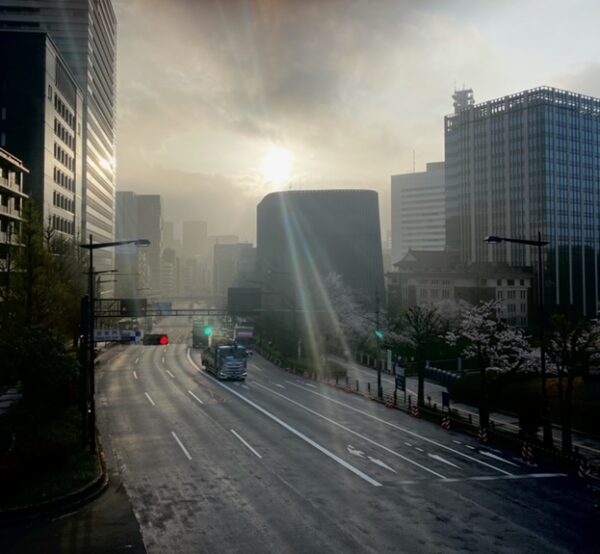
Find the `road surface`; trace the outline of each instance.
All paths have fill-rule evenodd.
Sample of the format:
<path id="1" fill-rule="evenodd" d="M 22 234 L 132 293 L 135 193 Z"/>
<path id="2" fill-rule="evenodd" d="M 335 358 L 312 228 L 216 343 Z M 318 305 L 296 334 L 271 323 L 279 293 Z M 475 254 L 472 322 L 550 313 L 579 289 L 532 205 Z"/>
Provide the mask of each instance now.
<path id="1" fill-rule="evenodd" d="M 246 383 L 219 382 L 200 370 L 200 355 L 188 349 L 188 327 L 164 328 L 177 343 L 166 346 L 121 346 L 111 349 L 99 371 L 97 406 L 103 442 L 115 460 L 149 552 L 484 552 L 503 553 L 526 552 L 597 552 L 598 514 L 592 511 L 593 500 L 581 482 L 543 467 L 527 467 L 510 453 L 479 446 L 475 441 L 365 399 L 290 375 L 257 355 L 251 360 Z"/>

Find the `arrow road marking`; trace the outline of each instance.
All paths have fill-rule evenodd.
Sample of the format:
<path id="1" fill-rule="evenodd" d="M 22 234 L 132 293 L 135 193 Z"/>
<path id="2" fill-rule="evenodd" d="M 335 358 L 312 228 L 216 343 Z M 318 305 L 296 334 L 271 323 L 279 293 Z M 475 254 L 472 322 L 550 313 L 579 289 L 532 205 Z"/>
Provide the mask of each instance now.
<path id="1" fill-rule="evenodd" d="M 364 458 L 364 452 L 361 451 L 356 449 L 351 445 L 348 445 L 347 448 L 348 452 L 353 455 Z"/>
<path id="2" fill-rule="evenodd" d="M 479 450 L 479 453 L 486 456 L 491 458 L 502 462 L 515 467 L 520 467 L 520 466 L 512 462 L 494 454 L 490 452 Z"/>
<path id="3" fill-rule="evenodd" d="M 394 473 L 397 473 L 394 469 L 389 466 L 382 461 L 378 459 L 368 456 L 368 459 L 372 462 Z"/>
<path id="4" fill-rule="evenodd" d="M 339 457 L 332 452 L 273 414 L 258 404 L 250 400 L 233 388 L 219 381 L 213 381 L 216 385 L 228 391 L 261 413 L 325 455 L 350 471 L 373 486 L 379 487 L 383 485 L 354 466 Z M 197 368 L 197 364 L 193 361 L 188 353 L 188 361 Z M 207 380 L 210 377 L 205 376 Z"/>
<path id="5" fill-rule="evenodd" d="M 436 454 L 434 454 L 428 453 L 428 456 L 436 460 L 451 466 L 458 469 L 463 469 L 457 465 Z"/>
<path id="6" fill-rule="evenodd" d="M 256 383 L 257 386 L 262 388 L 313 414 L 346 431 L 354 435 L 359 437 L 365 441 L 375 445 L 390 453 L 419 468 L 432 474 L 441 479 L 446 479 L 445 476 L 399 453 L 377 442 L 362 434 L 357 432 L 342 424 L 316 411 L 311 409 L 296 401 L 282 394 L 259 383 Z"/>

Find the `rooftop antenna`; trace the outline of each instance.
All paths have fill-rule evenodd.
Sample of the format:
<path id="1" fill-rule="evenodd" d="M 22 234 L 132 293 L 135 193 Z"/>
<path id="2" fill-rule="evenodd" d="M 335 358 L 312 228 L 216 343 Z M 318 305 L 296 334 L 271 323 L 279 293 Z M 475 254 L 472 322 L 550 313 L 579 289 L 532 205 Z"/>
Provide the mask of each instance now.
<path id="1" fill-rule="evenodd" d="M 413 148 L 413 173 L 417 172 L 416 171 L 416 166 L 415 155 L 415 151 Z"/>

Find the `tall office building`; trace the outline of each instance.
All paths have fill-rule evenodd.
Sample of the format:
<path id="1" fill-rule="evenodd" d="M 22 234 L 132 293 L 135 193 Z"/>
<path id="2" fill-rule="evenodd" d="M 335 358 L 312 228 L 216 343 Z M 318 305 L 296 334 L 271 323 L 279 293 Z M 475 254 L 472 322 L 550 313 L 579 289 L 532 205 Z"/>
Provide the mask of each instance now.
<path id="1" fill-rule="evenodd" d="M 530 266 L 536 264 L 536 248 L 508 243 L 489 245 L 482 240 L 488 235 L 537 240 L 538 232 L 550 244 L 544 248 L 544 294 L 548 303 L 582 315 L 596 315 L 599 305 L 600 199 L 600 100 L 571 92 L 545 87 L 540 87 L 479 104 L 463 100 L 455 103 L 455 113 L 445 118 L 447 246 L 460 252 L 464 263 L 505 262 L 511 265 Z"/>
<path id="2" fill-rule="evenodd" d="M 162 243 L 162 198 L 158 195 L 141 195 L 128 191 L 118 191 L 116 198 L 117 202 L 116 221 L 116 240 L 146 239 L 150 240 L 150 247 L 140 248 L 130 245 L 116 247 L 116 267 L 121 275 L 117 275 L 118 282 L 116 288 L 117 297 L 146 296 L 161 293 L 161 261 L 163 248 Z M 137 293 L 143 290 L 142 294 Z"/>
<path id="3" fill-rule="evenodd" d="M 391 201 L 392 241 L 392 263 L 396 263 L 404 257 L 409 249 L 423 251 L 442 251 L 445 247 L 445 195 L 444 162 L 427 163 L 426 171 L 391 176 Z"/>
<path id="4" fill-rule="evenodd" d="M 82 209 L 82 178 L 83 168 L 82 145 L 83 98 L 75 80 L 50 37 L 42 32 L 7 31 L 0 29 L 0 145 L 22 160 L 30 172 L 25 189 L 33 200 L 45 226 L 51 228 L 64 237 L 75 239 L 81 237 Z"/>
<path id="5" fill-rule="evenodd" d="M 251 243 L 238 243 L 234 244 L 215 244 L 214 248 L 213 263 L 213 293 L 226 297 L 228 288 L 233 287 L 240 287 L 246 285 L 248 280 L 253 280 L 255 276 L 256 254 L 256 250 Z"/>
<path id="6" fill-rule="evenodd" d="M 115 119 L 116 19 L 111 0 L 0 0 L 0 29 L 42 30 L 49 34 L 76 80 L 83 94 L 84 107 L 82 127 L 83 143 L 83 222 L 84 234 L 92 234 L 96 242 L 113 241 L 115 236 Z M 94 255 L 97 269 L 112 268 L 113 249 L 99 249 Z"/>
<path id="7" fill-rule="evenodd" d="M 277 192 L 266 195 L 259 204 L 257 211 L 257 267 L 259 279 L 272 291 L 292 290 L 308 296 L 313 295 L 313 303 L 322 307 L 322 299 L 317 297 L 324 280 L 331 273 L 338 274 L 346 286 L 356 292 L 367 305 L 374 306 L 377 300 L 383 302 L 384 286 L 381 236 L 377 192 L 365 190 L 311 190 Z"/>

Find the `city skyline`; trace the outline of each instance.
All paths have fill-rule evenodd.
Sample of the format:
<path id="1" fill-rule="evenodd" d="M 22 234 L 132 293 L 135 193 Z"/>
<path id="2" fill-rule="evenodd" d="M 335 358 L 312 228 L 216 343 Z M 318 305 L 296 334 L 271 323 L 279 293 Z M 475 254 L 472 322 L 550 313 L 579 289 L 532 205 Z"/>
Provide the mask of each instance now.
<path id="1" fill-rule="evenodd" d="M 217 234 L 232 232 L 244 239 L 254 238 L 253 208 L 266 193 L 289 188 L 372 188 L 381 194 L 382 227 L 389 228 L 389 175 L 412 171 L 414 149 L 417 171 L 425 169 L 425 163 L 443 158 L 443 117 L 452 112 L 452 92 L 463 85 L 474 88 L 476 103 L 545 84 L 600 97 L 599 45 L 594 42 L 593 16 L 600 8 L 589 2 L 569 2 L 570 18 L 564 18 L 563 3 L 520 2 L 493 6 L 489 3 L 381 2 L 376 8 L 352 3 L 344 10 L 339 2 L 252 2 L 243 11 L 238 3 L 176 2 L 114 2 L 120 28 L 118 66 L 119 93 L 118 188 L 156 194 L 167 180 L 178 182 L 165 193 L 165 218 L 181 213 L 181 219 L 208 219 Z M 266 186 L 264 163 L 274 149 L 285 148 L 291 153 L 291 183 Z M 546 31 L 569 39 L 568 50 L 561 41 L 547 43 Z M 544 40 L 545 49 L 532 49 L 530 44 Z"/>

